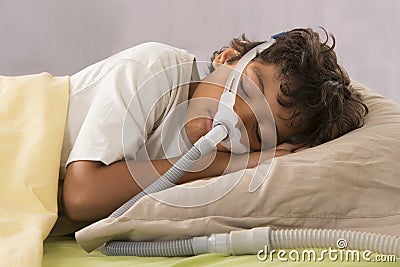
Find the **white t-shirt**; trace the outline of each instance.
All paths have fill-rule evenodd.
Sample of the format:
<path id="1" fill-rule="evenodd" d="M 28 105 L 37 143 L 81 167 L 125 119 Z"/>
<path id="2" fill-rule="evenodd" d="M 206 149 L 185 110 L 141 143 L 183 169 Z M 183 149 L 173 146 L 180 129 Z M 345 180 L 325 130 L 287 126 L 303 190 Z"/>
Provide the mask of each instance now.
<path id="1" fill-rule="evenodd" d="M 86 68 L 70 77 L 70 98 L 68 115 L 62 150 L 60 172 L 60 178 L 64 179 L 66 166 L 73 161 L 82 160 L 100 161 L 107 165 L 123 159 L 158 159 L 182 155 L 188 149 L 187 138 L 182 130 L 191 79 L 199 80 L 194 56 L 183 50 L 159 43 L 146 43 L 128 49 Z"/>

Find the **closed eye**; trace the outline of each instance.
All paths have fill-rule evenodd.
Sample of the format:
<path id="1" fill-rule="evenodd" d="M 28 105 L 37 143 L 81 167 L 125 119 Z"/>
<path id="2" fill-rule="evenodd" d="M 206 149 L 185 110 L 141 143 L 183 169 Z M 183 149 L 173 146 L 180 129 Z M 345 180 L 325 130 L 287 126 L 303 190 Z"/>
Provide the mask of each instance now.
<path id="1" fill-rule="evenodd" d="M 240 79 L 239 86 L 241 90 L 248 99 L 249 97 L 249 96 L 245 89 L 244 90 L 243 79 Z"/>
<path id="2" fill-rule="evenodd" d="M 256 126 L 256 130 L 255 128 L 256 134 L 257 140 L 258 140 L 260 144 L 262 144 L 261 133 L 260 127 L 257 121 Z"/>

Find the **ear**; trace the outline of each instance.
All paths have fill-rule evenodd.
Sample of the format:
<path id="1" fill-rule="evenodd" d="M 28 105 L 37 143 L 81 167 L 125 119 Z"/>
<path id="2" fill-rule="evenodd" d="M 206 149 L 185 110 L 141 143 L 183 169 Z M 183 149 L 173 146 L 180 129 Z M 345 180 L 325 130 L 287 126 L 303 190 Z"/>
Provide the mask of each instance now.
<path id="1" fill-rule="evenodd" d="M 212 64 L 215 70 L 218 66 L 219 66 L 223 64 L 227 64 L 227 61 L 231 58 L 238 55 L 239 53 L 239 52 L 231 47 L 229 47 L 222 52 L 213 60 Z"/>

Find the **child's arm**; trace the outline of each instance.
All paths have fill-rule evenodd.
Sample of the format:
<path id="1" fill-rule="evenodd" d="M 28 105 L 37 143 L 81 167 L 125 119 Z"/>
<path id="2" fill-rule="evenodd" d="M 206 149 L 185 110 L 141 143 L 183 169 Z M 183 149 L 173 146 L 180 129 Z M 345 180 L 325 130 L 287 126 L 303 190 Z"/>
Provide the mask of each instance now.
<path id="1" fill-rule="evenodd" d="M 107 166 L 100 162 L 96 161 L 85 161 L 85 160 L 73 162 L 68 165 L 63 188 L 63 208 L 65 213 L 70 219 L 78 221 L 93 221 L 107 216 L 125 202 L 137 194 L 167 171 L 177 159 L 142 161 L 119 161 Z M 220 175 L 227 166 L 229 159 L 229 153 L 218 152 L 214 161 L 209 167 L 199 172 L 186 173 L 178 182 L 181 183 L 201 178 Z M 130 173 L 127 163 L 134 172 L 133 175 Z M 136 176 L 135 180 L 132 176 Z"/>
<path id="2" fill-rule="evenodd" d="M 167 171 L 178 158 L 172 159 L 145 161 L 119 161 L 107 166 L 100 162 L 96 161 L 77 161 L 69 164 L 67 170 L 64 182 L 63 195 L 63 204 L 64 212 L 71 220 L 80 221 L 94 221 L 105 217 L 110 214 L 125 202 L 143 190 L 141 189 L 154 181 Z M 216 157 L 208 167 L 201 171 L 195 172 L 188 172 L 180 179 L 178 183 L 182 183 L 198 179 L 220 175 L 228 169 L 230 173 L 241 169 L 255 167 L 261 162 L 274 156 L 273 150 L 268 151 L 250 153 L 247 161 L 247 154 L 237 155 L 221 152 L 216 152 Z M 291 151 L 283 149 L 277 149 L 275 156 L 279 156 L 291 153 Z M 134 176 L 141 176 L 139 184 L 130 172 L 127 164 L 135 171 Z M 248 164 L 242 167 L 243 162 Z M 154 171 L 155 168 L 159 174 Z"/>

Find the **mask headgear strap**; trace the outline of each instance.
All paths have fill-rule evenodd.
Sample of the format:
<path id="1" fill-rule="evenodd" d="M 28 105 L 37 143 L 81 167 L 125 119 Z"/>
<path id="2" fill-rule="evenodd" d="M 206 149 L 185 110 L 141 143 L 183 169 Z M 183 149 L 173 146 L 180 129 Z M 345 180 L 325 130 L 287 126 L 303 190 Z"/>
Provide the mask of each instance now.
<path id="1" fill-rule="evenodd" d="M 235 103 L 237 90 L 241 76 L 246 66 L 260 53 L 274 44 L 277 38 L 285 34 L 287 32 L 282 32 L 272 36 L 270 40 L 259 45 L 251 49 L 244 55 L 242 57 L 235 66 L 230 75 L 225 85 L 224 92 L 221 96 L 217 112 L 215 116 L 213 126 L 220 124 L 224 125 L 227 128 L 228 132 L 229 141 L 222 145 L 230 147 L 231 152 L 238 154 L 249 152 L 249 148 L 244 145 L 240 142 L 241 135 L 239 130 L 236 126 L 238 119 L 237 114 L 234 112 L 233 107 Z"/>

